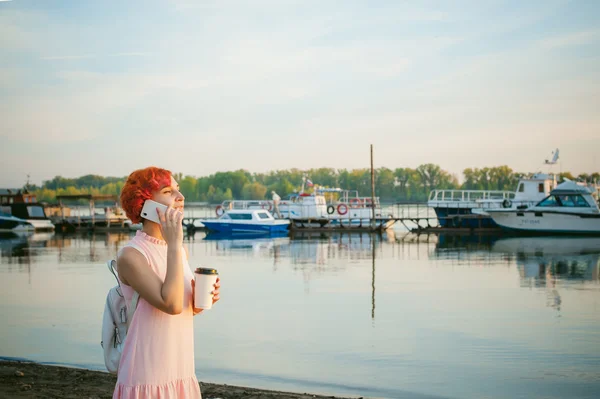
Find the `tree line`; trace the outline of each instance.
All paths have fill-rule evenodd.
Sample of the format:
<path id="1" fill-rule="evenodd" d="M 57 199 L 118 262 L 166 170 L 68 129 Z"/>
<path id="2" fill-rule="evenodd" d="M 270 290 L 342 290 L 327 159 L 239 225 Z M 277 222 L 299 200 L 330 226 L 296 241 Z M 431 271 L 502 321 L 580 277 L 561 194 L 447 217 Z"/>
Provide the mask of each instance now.
<path id="1" fill-rule="evenodd" d="M 371 196 L 371 176 L 370 169 L 352 169 L 317 168 L 319 169 L 301 170 L 297 169 L 272 171 L 267 173 L 254 173 L 244 170 L 218 172 L 209 176 L 197 177 L 176 172 L 175 177 L 187 202 L 207 202 L 213 204 L 232 199 L 245 200 L 269 199 L 271 191 L 276 191 L 282 198 L 301 190 L 304 175 L 316 186 L 356 190 L 362 196 Z M 414 168 L 401 168 L 391 169 L 382 167 L 375 170 L 375 191 L 381 202 L 426 201 L 431 190 L 438 189 L 506 190 L 514 192 L 520 178 L 528 174 L 516 172 L 507 166 L 476 168 L 468 168 L 463 171 L 463 183 L 459 185 L 458 178 L 437 165 L 428 163 Z M 38 201 L 54 203 L 57 195 L 84 194 L 105 194 L 118 196 L 127 177 L 104 177 L 96 175 L 87 175 L 72 179 L 58 176 L 48 181 L 44 181 L 40 187 L 31 185 L 27 188 L 37 194 Z M 600 182 L 600 173 L 582 174 L 576 176 L 568 172 L 559 174 L 559 181 L 564 178 L 592 182 Z M 311 192 L 315 187 L 305 187 L 305 192 Z"/>

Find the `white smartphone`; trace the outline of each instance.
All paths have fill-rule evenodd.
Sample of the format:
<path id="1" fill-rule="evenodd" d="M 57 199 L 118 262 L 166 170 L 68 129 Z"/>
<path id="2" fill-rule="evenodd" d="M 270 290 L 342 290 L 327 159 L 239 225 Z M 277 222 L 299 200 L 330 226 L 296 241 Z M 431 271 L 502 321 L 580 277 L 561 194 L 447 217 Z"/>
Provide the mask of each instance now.
<path id="1" fill-rule="evenodd" d="M 160 224 L 159 217 L 156 208 L 160 209 L 164 212 L 169 208 L 165 205 L 152 200 L 146 200 L 141 211 L 141 217 L 154 222 Z"/>

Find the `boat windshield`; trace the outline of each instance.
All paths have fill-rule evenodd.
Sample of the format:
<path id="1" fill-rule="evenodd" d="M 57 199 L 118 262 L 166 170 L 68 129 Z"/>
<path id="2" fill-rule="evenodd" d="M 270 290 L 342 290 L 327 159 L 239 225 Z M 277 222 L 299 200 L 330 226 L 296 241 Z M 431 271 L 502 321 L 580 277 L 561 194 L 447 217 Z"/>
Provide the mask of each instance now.
<path id="1" fill-rule="evenodd" d="M 252 214 L 248 213 L 230 213 L 226 214 L 229 215 L 230 219 L 237 220 L 251 220 L 252 218 Z"/>
<path id="2" fill-rule="evenodd" d="M 590 207 L 590 204 L 580 195 L 572 194 L 574 195 L 551 195 L 541 201 L 538 205 L 540 207 Z"/>
<path id="3" fill-rule="evenodd" d="M 38 218 L 45 218 L 45 216 L 44 211 L 42 206 L 27 206 L 27 210 L 29 217 Z"/>

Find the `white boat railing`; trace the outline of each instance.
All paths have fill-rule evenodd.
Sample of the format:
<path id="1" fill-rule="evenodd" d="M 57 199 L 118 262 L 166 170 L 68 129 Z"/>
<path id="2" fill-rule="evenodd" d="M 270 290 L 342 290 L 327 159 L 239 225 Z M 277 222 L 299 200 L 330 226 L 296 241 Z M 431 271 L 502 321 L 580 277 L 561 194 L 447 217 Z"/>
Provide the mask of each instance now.
<path id="1" fill-rule="evenodd" d="M 429 201 L 446 202 L 491 201 L 495 200 L 498 201 L 502 201 L 506 199 L 513 200 L 515 196 L 515 193 L 510 191 L 488 190 L 451 190 L 437 189 L 431 191 L 429 197 Z"/>
<path id="2" fill-rule="evenodd" d="M 226 210 L 233 209 L 266 209 L 268 210 L 272 208 L 272 202 L 265 200 L 227 200 L 222 202 L 220 206 Z"/>

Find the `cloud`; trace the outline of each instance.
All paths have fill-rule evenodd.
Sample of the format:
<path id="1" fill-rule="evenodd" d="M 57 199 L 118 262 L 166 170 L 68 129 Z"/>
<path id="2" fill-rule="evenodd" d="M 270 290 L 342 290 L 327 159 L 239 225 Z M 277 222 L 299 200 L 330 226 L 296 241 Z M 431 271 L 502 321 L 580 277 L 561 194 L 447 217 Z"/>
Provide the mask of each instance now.
<path id="1" fill-rule="evenodd" d="M 61 60 L 84 59 L 94 59 L 110 57 L 145 57 L 155 55 L 151 52 L 124 52 L 122 53 L 118 53 L 101 55 L 97 54 L 75 55 L 67 55 L 45 56 L 41 57 L 42 60 Z"/>
<path id="2" fill-rule="evenodd" d="M 595 42 L 600 40 L 600 30 L 586 30 L 588 31 L 573 32 L 552 37 L 543 39 L 539 42 L 541 47 L 547 49 L 552 49 L 583 45 Z"/>
<path id="3" fill-rule="evenodd" d="M 259 5 L 239 1 L 177 2 L 168 10 L 147 7 L 149 25 L 112 29 L 110 18 L 84 13 L 81 20 L 13 10 L 0 16 L 0 49 L 10 63 L 0 69 L 2 135 L 42 146 L 55 143 L 76 149 L 92 142 L 117 141 L 129 149 L 142 135 L 161 147 L 147 156 L 158 158 L 160 149 L 174 139 L 193 149 L 217 148 L 227 142 L 234 156 L 218 158 L 212 151 L 189 157 L 186 172 L 200 173 L 193 163 L 224 169 L 252 165 L 252 169 L 320 164 L 326 160 L 332 166 L 361 165 L 364 148 L 374 141 L 382 164 L 413 166 L 434 160 L 442 166 L 461 168 L 487 162 L 490 148 L 500 148 L 507 154 L 524 142 L 533 147 L 537 139 L 557 146 L 571 127 L 570 138 L 592 141 L 598 125 L 599 59 L 594 53 L 581 58 L 565 56 L 546 50 L 596 40 L 595 27 L 576 34 L 550 37 L 538 43 L 528 28 L 540 24 L 556 7 L 514 7 L 490 19 L 489 3 L 468 7 L 417 8 L 406 3 L 379 4 L 376 8 L 320 2 L 262 0 Z M 285 144 L 288 137 L 298 138 L 293 152 L 282 152 L 261 161 L 246 156 L 254 146 L 274 142 Z M 172 12 L 173 7 L 189 7 L 185 13 Z M 513 32 L 518 39 L 499 33 Z M 293 154 L 311 154 L 302 158 Z"/>

